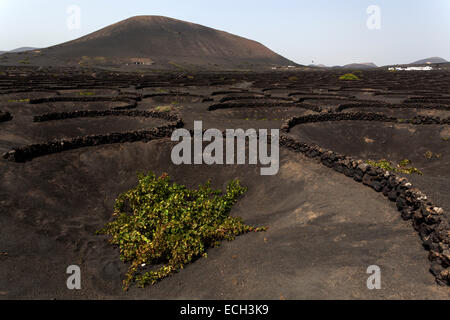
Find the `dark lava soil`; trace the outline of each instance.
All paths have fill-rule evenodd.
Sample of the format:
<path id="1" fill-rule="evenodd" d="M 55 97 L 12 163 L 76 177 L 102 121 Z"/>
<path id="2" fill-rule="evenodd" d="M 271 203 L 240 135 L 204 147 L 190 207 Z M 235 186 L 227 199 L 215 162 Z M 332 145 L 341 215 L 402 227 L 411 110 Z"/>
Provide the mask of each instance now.
<path id="1" fill-rule="evenodd" d="M 303 155 L 281 148 L 279 174 L 261 177 L 258 165 L 173 165 L 170 157 L 173 144 L 168 137 L 155 140 L 99 145 L 50 154 L 21 163 L 0 159 L 0 299 L 319 299 L 450 299 L 450 289 L 437 284 L 429 270 L 430 264 L 417 234 L 409 222 L 402 220 L 394 204 L 381 194 Z M 182 73 L 122 74 L 86 69 L 42 69 L 10 67 L 0 70 L 0 111 L 11 115 L 0 123 L 0 153 L 7 153 L 14 148 L 84 135 L 116 133 L 153 128 L 165 124 L 166 120 L 115 115 L 34 122 L 33 117 L 47 113 L 124 108 L 146 111 L 157 110 L 179 114 L 186 129 L 192 129 L 195 120 L 203 120 L 203 128 L 280 128 L 286 118 L 323 112 L 375 112 L 406 119 L 418 114 L 445 117 L 450 115 L 450 75 L 449 71 L 407 72 L 366 71 L 359 73 L 360 81 L 339 81 L 339 71 L 308 71 L 296 73 Z M 247 224 L 269 226 L 268 232 L 244 235 L 208 251 L 208 258 L 199 259 L 178 273 L 152 286 L 142 289 L 132 286 L 128 293 L 122 290 L 122 279 L 128 267 L 119 260 L 118 250 L 94 232 L 111 219 L 115 197 L 136 185 L 136 173 L 152 170 L 157 174 L 167 173 L 176 181 L 193 187 L 210 179 L 215 187 L 224 188 L 229 180 L 239 178 L 249 191 L 233 208 L 232 215 L 241 216 Z M 406 158 L 425 174 L 406 176 L 414 185 L 426 193 L 435 205 L 450 211 L 450 128 L 446 125 L 418 125 L 355 121 L 337 121 L 296 125 L 290 133 L 303 140 L 360 159 L 401 161 Z M 71 291 L 66 288 L 66 267 L 77 264 L 81 268 L 82 290 Z M 366 285 L 369 265 L 378 265 L 381 269 L 381 290 L 369 290 Z M 55 98 L 63 101 L 32 101 L 40 98 Z"/>

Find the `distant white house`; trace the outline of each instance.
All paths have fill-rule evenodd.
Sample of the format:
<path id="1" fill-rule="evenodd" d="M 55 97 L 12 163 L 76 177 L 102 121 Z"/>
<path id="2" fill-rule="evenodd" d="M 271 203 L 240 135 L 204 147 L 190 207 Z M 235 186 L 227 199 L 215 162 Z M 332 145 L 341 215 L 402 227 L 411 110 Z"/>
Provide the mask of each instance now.
<path id="1" fill-rule="evenodd" d="M 420 67 L 422 66 L 414 67 L 410 66 L 412 67 L 405 67 L 407 68 L 401 67 L 391 67 L 387 70 L 392 71 L 427 71 L 432 70 L 434 69 L 430 66 L 426 66 Z"/>
<path id="2" fill-rule="evenodd" d="M 148 58 L 131 58 L 130 60 L 131 64 L 140 65 L 149 65 L 153 64 L 153 63 L 152 59 Z"/>

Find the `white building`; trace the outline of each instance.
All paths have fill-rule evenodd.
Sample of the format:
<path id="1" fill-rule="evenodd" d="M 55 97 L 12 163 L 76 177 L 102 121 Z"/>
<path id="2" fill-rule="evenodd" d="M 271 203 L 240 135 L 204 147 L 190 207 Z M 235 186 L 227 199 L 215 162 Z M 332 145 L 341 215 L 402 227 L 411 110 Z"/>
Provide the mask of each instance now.
<path id="1" fill-rule="evenodd" d="M 419 67 L 405 67 L 407 68 L 401 67 L 391 67 L 387 70 L 392 71 L 427 71 L 432 70 L 434 69 L 430 66 L 426 66 L 422 67 L 418 66 Z"/>

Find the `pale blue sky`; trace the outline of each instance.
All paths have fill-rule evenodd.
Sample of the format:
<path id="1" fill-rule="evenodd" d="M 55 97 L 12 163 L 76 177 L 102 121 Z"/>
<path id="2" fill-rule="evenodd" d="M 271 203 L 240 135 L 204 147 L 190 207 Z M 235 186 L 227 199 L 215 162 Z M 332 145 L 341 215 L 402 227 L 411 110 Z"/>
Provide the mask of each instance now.
<path id="1" fill-rule="evenodd" d="M 279 0 L 229 0 L 225 1 L 205 0 L 63 0 L 0 0 L 0 50 L 10 50 L 21 46 L 45 47 L 74 39 L 121 20 L 137 15 L 162 15 L 196 23 L 222 30 L 258 41 L 280 54 L 301 64 L 320 63 L 328 65 L 335 65 L 353 62 L 373 62 L 379 65 L 406 63 L 432 56 L 439 56 L 450 61 L 450 0 Z M 381 10 L 381 30 L 369 30 L 366 25 L 369 16 L 365 11 L 369 5 L 377 5 Z M 68 16 L 66 10 L 69 5 L 78 5 L 81 10 L 81 28 L 77 30 L 69 30 L 66 23 Z"/>

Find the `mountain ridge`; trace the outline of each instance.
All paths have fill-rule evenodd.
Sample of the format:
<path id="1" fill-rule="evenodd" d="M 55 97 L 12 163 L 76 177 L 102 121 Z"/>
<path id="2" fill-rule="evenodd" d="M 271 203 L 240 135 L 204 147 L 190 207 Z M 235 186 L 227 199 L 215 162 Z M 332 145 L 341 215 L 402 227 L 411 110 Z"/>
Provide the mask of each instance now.
<path id="1" fill-rule="evenodd" d="M 428 58 L 427 58 L 415 61 L 415 62 L 410 63 L 411 65 L 420 64 L 427 64 L 440 63 L 444 63 L 448 62 L 448 61 L 440 57 L 430 57 Z"/>

